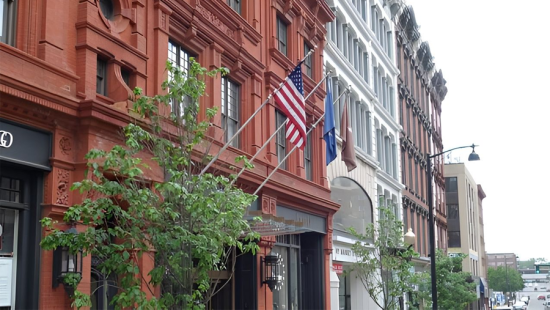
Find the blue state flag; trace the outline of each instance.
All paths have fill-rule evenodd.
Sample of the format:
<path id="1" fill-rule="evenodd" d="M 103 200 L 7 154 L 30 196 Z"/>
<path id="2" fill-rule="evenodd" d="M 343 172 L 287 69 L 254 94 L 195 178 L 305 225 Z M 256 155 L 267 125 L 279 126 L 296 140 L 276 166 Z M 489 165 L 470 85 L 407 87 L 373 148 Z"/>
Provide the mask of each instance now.
<path id="1" fill-rule="evenodd" d="M 335 123 L 333 105 L 332 87 L 330 82 L 327 81 L 326 86 L 327 91 L 325 101 L 325 116 L 323 132 L 323 138 L 326 143 L 326 165 L 329 165 L 337 156 L 337 149 L 335 131 Z"/>

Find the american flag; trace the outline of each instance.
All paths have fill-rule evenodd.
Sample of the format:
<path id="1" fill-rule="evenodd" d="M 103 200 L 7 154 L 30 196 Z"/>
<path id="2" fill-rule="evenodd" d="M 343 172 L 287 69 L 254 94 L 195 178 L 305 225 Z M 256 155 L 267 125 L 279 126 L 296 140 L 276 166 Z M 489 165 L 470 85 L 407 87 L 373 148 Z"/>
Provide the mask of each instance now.
<path id="1" fill-rule="evenodd" d="M 303 150 L 307 138 L 306 133 L 306 125 L 305 106 L 303 94 L 303 87 L 301 65 L 299 63 L 287 78 L 279 91 L 275 93 L 275 101 L 278 105 L 280 110 L 287 116 L 286 130 L 286 138 L 297 147 Z"/>

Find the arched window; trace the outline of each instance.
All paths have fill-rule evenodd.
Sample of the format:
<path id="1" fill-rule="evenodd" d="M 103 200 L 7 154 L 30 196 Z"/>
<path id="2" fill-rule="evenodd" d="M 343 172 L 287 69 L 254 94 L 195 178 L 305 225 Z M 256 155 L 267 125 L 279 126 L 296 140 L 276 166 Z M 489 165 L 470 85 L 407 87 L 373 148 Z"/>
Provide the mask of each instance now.
<path id="1" fill-rule="evenodd" d="M 348 232 L 349 227 L 353 227 L 358 233 L 365 233 L 365 229 L 369 223 L 373 223 L 373 211 L 371 199 L 360 185 L 353 180 L 345 177 L 338 177 L 331 181 L 331 200 L 340 204 L 341 206 L 339 210 L 333 217 L 333 226 L 336 231 Z"/>

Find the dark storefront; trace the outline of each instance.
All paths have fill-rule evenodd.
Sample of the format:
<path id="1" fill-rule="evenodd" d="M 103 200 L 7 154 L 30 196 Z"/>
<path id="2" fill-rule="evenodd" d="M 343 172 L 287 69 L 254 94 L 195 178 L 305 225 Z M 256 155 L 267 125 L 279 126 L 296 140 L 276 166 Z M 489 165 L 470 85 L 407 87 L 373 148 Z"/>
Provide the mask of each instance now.
<path id="1" fill-rule="evenodd" d="M 40 247 L 41 229 L 40 224 L 44 174 L 50 171 L 51 143 L 51 134 L 36 129 L 0 119 L 0 309 L 37 309 L 39 297 Z"/>

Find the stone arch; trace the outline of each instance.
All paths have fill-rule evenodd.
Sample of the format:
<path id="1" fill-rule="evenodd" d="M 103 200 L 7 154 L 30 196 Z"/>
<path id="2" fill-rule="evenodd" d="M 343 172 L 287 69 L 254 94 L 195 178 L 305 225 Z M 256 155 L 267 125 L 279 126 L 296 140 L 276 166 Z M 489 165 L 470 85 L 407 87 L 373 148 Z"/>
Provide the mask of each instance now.
<path id="1" fill-rule="evenodd" d="M 362 186 L 360 185 L 354 180 L 347 177 L 342 176 L 334 178 L 331 182 L 331 200 L 341 205 L 340 210 L 333 215 L 333 229 L 346 233 L 348 228 L 352 227 L 357 231 L 363 234 L 368 224 L 373 223 L 373 207 L 372 200 Z"/>

